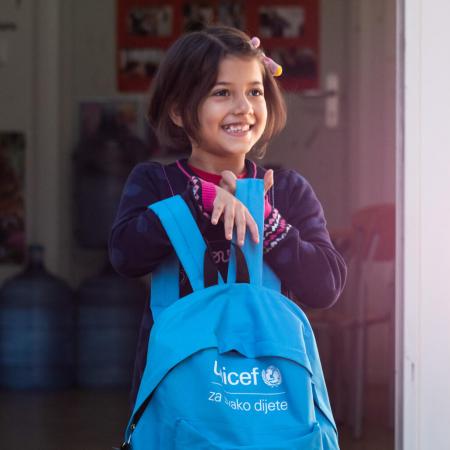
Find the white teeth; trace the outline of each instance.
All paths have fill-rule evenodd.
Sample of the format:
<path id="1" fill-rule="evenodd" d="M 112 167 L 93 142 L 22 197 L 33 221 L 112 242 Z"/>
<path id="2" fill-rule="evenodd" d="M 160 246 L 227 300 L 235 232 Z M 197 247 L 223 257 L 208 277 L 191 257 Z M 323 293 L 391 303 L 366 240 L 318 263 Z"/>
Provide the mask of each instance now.
<path id="1" fill-rule="evenodd" d="M 250 129 L 250 125 L 248 124 L 244 125 L 228 125 L 224 126 L 225 130 L 232 132 L 244 132 L 249 130 Z"/>

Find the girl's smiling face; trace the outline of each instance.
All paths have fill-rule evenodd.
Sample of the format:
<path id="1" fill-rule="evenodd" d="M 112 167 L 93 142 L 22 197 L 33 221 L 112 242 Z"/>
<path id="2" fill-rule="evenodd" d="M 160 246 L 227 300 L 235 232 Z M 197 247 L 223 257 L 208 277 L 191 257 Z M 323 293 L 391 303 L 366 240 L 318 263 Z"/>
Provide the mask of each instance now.
<path id="1" fill-rule="evenodd" d="M 198 116 L 200 127 L 197 140 L 192 142 L 192 158 L 203 160 L 210 158 L 237 160 L 244 159 L 246 155 L 263 134 L 267 120 L 267 108 L 264 93 L 263 78 L 260 63 L 256 58 L 245 59 L 233 56 L 228 56 L 222 60 L 219 66 L 217 81 L 207 96 L 200 105 L 198 111 Z"/>

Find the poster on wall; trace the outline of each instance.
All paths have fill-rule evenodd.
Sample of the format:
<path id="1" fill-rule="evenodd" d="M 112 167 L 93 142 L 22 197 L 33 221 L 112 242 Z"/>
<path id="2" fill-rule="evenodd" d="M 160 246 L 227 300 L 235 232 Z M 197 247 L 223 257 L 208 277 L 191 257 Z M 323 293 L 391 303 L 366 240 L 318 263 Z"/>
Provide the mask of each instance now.
<path id="1" fill-rule="evenodd" d="M 112 98 L 98 98 L 80 99 L 79 104 L 79 134 L 77 151 L 78 157 L 82 153 L 89 164 L 105 171 L 114 167 L 125 167 L 131 161 L 140 162 L 154 155 L 157 150 L 156 138 L 145 120 L 145 102 L 140 98 L 135 97 L 123 98 Z"/>
<path id="2" fill-rule="evenodd" d="M 142 110 L 143 106 L 138 99 L 110 98 L 91 98 L 79 100 L 79 141 L 84 140 L 104 131 L 111 134 L 112 132 L 116 133 L 123 129 L 132 134 L 141 138 L 145 138 L 145 130 L 144 115 Z"/>
<path id="3" fill-rule="evenodd" d="M 206 26 L 217 24 L 231 26 L 241 29 L 251 36 L 259 36 L 265 52 L 283 66 L 283 75 L 279 81 L 286 90 L 301 90 L 318 88 L 319 68 L 319 0 L 174 0 L 170 1 L 148 0 L 117 0 L 117 79 L 118 89 L 123 92 L 146 92 L 167 48 L 183 33 L 200 30 Z"/>
<path id="4" fill-rule="evenodd" d="M 12 131 L 0 131 L 0 264 L 8 264 L 13 263 L 20 264 L 24 262 L 25 258 L 25 220 L 24 197 L 25 153 L 25 137 L 23 133 Z"/>

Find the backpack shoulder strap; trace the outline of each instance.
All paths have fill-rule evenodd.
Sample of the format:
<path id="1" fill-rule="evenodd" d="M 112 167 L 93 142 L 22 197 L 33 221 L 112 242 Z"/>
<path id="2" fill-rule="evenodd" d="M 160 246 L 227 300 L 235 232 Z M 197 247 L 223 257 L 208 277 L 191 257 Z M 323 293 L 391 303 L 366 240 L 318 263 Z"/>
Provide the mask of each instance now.
<path id="1" fill-rule="evenodd" d="M 179 260 L 175 254 L 172 254 L 164 260 L 151 274 L 151 290 L 150 305 L 154 322 L 158 320 L 160 313 L 177 300 L 179 299 Z"/>
<path id="2" fill-rule="evenodd" d="M 243 250 L 249 268 L 250 276 L 250 280 L 252 284 L 260 285 L 262 284 L 266 287 L 273 289 L 279 292 L 281 289 L 280 281 L 271 268 L 263 260 L 264 214 L 264 181 L 261 179 L 238 179 L 236 183 L 236 197 L 246 206 L 258 225 L 260 240 L 258 244 L 254 243 L 249 234 L 246 234 Z M 230 258 L 228 278 L 233 277 L 236 272 L 234 258 Z"/>
<path id="3" fill-rule="evenodd" d="M 206 244 L 187 205 L 181 196 L 177 195 L 148 206 L 158 216 L 187 275 L 194 291 L 203 289 L 204 285 L 203 276 L 203 259 L 206 248 Z"/>
<path id="4" fill-rule="evenodd" d="M 260 179 L 242 179 L 236 181 L 236 196 L 248 209 L 250 213 L 255 220 L 258 227 L 260 239 L 258 245 L 254 242 L 248 230 L 246 232 L 246 238 L 242 249 L 246 259 L 250 274 L 250 282 L 255 285 L 262 285 L 263 249 L 263 226 L 264 206 L 263 202 L 264 196 L 264 182 Z M 231 258 L 231 262 L 228 277 L 236 272 L 233 267 L 235 261 Z"/>
<path id="5" fill-rule="evenodd" d="M 159 218 L 188 277 L 194 291 L 204 288 L 203 266 L 204 256 L 207 246 L 189 209 L 181 196 L 177 195 L 148 206 Z M 236 197 L 246 205 L 258 225 L 260 240 L 259 244 L 254 243 L 248 233 L 243 247 L 243 251 L 250 271 L 250 280 L 252 284 L 262 285 L 280 292 L 280 281 L 269 266 L 263 262 L 263 228 L 264 204 L 263 200 L 264 186 L 262 179 L 244 179 L 237 180 Z M 175 281 L 175 276 L 178 276 L 178 270 L 175 271 L 173 267 L 175 263 L 173 259 L 161 266 L 159 270 L 155 271 L 152 278 L 152 286 L 157 288 L 152 294 L 152 303 L 155 299 L 159 288 L 164 293 L 164 286 L 168 286 L 167 282 L 170 278 L 170 291 L 174 291 L 174 285 L 179 286 Z M 234 283 L 236 276 L 236 262 L 234 257 L 231 257 L 229 265 L 227 282 Z M 169 291 L 165 291 L 164 297 L 168 298 Z M 173 301 L 178 298 L 178 293 L 172 300 Z M 220 275 L 218 283 L 222 282 Z"/>

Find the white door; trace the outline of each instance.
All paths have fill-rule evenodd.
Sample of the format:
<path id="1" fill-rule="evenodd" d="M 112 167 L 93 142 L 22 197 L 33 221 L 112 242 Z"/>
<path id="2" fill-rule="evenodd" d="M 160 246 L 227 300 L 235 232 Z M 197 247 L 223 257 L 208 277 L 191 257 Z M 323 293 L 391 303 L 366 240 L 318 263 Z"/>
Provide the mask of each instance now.
<path id="1" fill-rule="evenodd" d="M 397 382 L 397 450 L 419 450 L 450 449 L 450 291 L 449 287 L 450 271 L 450 89 L 448 85 L 450 78 L 450 28 L 449 24 L 450 4 L 447 0 L 398 0 L 399 16 L 398 28 L 399 46 L 398 71 L 398 159 L 397 186 L 398 216 L 397 279 L 398 330 L 397 343 L 399 376 Z"/>

